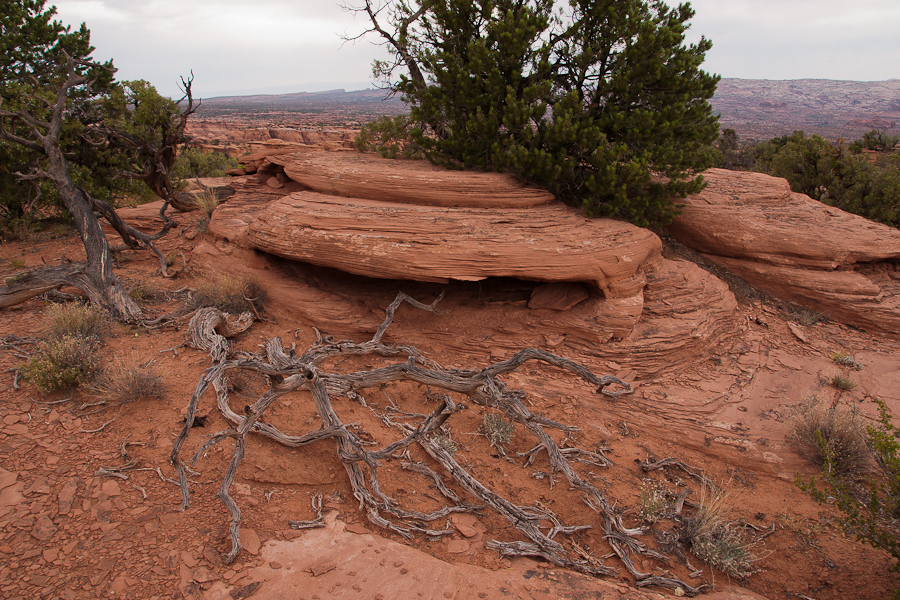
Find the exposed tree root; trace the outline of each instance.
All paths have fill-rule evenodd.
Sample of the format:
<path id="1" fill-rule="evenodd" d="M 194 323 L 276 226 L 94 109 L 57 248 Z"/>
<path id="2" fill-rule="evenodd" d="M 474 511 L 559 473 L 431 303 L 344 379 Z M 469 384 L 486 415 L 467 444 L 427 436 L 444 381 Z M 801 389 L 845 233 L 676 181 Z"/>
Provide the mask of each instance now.
<path id="1" fill-rule="evenodd" d="M 446 369 L 422 356 L 414 347 L 385 345 L 381 340 L 399 305 L 404 301 L 425 310 L 435 311 L 436 302 L 424 305 L 401 293 L 388 309 L 386 318 L 372 340 L 362 343 L 336 341 L 317 332 L 317 341 L 299 357 L 285 352 L 280 338 L 269 339 L 263 356 L 235 352 L 224 337 L 249 325 L 252 317 L 245 313 L 234 322 L 215 309 L 202 309 L 191 319 L 190 334 L 194 346 L 209 351 L 214 363 L 200 379 L 188 405 L 184 426 L 170 454 L 182 489 L 183 509 L 189 505 L 190 497 L 185 465 L 180 456 L 196 414 L 198 401 L 211 385 L 215 390 L 218 408 L 234 428 L 213 435 L 194 456 L 191 465 L 216 443 L 231 438 L 236 445 L 218 495 L 231 514 L 230 536 L 232 547 L 224 559 L 230 563 L 242 549 L 238 535 L 242 514 L 229 492 L 244 455 L 246 435 L 251 432 L 261 434 L 291 448 L 326 439 L 333 439 L 355 496 L 373 524 L 408 538 L 417 533 L 435 537 L 452 533 L 446 518 L 455 512 L 471 512 L 489 507 L 508 520 L 528 541 L 489 541 L 487 545 L 507 556 L 537 556 L 561 566 L 598 576 L 609 576 L 618 572 L 566 538 L 592 525 L 567 525 L 545 507 L 519 506 L 487 487 L 456 461 L 452 453 L 435 438 L 451 415 L 468 408 L 445 394 L 428 394 L 438 404 L 429 415 L 415 415 L 388 411 L 380 414 L 370 407 L 385 425 L 398 429 L 403 437 L 375 451 L 339 418 L 332 405 L 333 397 L 344 397 L 365 403 L 359 391 L 393 381 L 406 380 L 465 395 L 475 404 L 496 409 L 536 437 L 537 445 L 525 455 L 530 465 L 538 453 L 546 451 L 553 474 L 560 474 L 600 516 L 605 539 L 638 585 L 680 588 L 691 597 L 704 590 L 676 579 L 639 572 L 630 557 L 640 555 L 668 562 L 667 557 L 644 546 L 635 537 L 644 531 L 624 527 L 620 515 L 597 488 L 580 477 L 571 466 L 571 460 L 602 468 L 612 464 L 599 448 L 595 453 L 573 448 L 560 448 L 546 430 L 577 431 L 574 427 L 550 420 L 525 408 L 525 392 L 509 389 L 497 376 L 514 371 L 528 361 L 538 361 L 572 373 L 595 386 L 598 393 L 614 398 L 630 392 L 630 385 L 613 376 L 596 376 L 582 365 L 539 349 L 526 349 L 505 360 L 479 370 Z M 430 513 L 404 509 L 381 489 L 378 477 L 379 461 L 403 455 L 410 444 L 417 444 L 443 468 L 442 474 L 421 463 L 403 461 L 402 467 L 432 480 L 449 503 Z M 266 410 L 282 395 L 301 389 L 311 392 L 322 427 L 299 436 L 289 435 L 263 420 Z M 267 377 L 270 389 L 239 414 L 230 408 L 226 372 L 236 369 L 257 372 Z M 378 368 L 341 374 L 324 371 L 322 365 L 327 358 L 349 355 L 407 356 L 405 361 Z M 478 503 L 465 503 L 442 479 L 447 476 Z M 300 527 L 316 527 L 318 520 L 296 523 Z M 230 323 L 240 323 L 233 331 Z"/>

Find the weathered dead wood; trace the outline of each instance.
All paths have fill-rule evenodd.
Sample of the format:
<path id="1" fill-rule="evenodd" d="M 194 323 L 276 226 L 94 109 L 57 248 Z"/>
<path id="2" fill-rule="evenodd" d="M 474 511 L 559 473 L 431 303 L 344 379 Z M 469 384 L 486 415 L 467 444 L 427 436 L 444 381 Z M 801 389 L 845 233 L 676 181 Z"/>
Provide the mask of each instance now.
<path id="1" fill-rule="evenodd" d="M 445 369 L 422 356 L 415 348 L 382 344 L 381 340 L 399 305 L 404 301 L 433 312 L 437 303 L 421 304 L 402 294 L 390 306 L 385 321 L 372 339 L 364 343 L 338 342 L 317 332 L 317 341 L 300 356 L 287 355 L 279 338 L 268 340 L 264 356 L 235 353 L 222 334 L 229 333 L 226 316 L 211 308 L 191 319 L 190 334 L 195 346 L 209 351 L 215 362 L 200 379 L 189 403 L 185 424 L 172 450 L 171 459 L 180 480 L 184 508 L 189 504 L 189 489 L 184 466 L 179 456 L 190 429 L 200 397 L 213 386 L 219 410 L 233 427 L 213 435 L 194 456 L 194 462 L 213 444 L 230 438 L 235 441 L 234 451 L 218 495 L 231 514 L 230 534 L 232 547 L 224 559 L 231 563 L 241 549 L 238 533 L 242 514 L 229 492 L 244 455 L 246 435 L 257 432 L 291 448 L 331 438 L 344 465 L 354 496 L 373 524 L 407 537 L 416 533 L 432 536 L 446 535 L 453 529 L 435 529 L 426 524 L 445 519 L 451 514 L 491 508 L 506 518 L 528 541 L 490 541 L 489 546 L 507 555 L 539 556 L 557 565 L 599 576 L 610 576 L 617 571 L 560 538 L 593 527 L 588 524 L 568 525 L 544 507 L 519 506 L 490 489 L 465 469 L 434 437 L 447 420 L 468 406 L 452 400 L 449 395 L 431 394 L 437 405 L 428 415 L 403 414 L 404 422 L 397 422 L 397 411 L 377 415 L 383 423 L 402 432 L 402 438 L 373 451 L 337 416 L 332 397 L 360 398 L 359 391 L 393 381 L 406 380 L 465 395 L 475 404 L 501 411 L 535 437 L 538 443 L 527 455 L 529 465 L 538 452 L 546 451 L 553 473 L 564 475 L 570 486 L 581 493 L 586 504 L 599 513 L 605 538 L 630 574 L 642 586 L 680 587 L 689 596 L 704 590 L 672 578 L 656 576 L 638 571 L 631 558 L 634 554 L 666 561 L 668 557 L 644 546 L 634 538 L 643 531 L 624 527 L 620 514 L 593 485 L 581 478 L 571 466 L 572 460 L 601 468 L 612 464 L 601 449 L 591 452 L 576 448 L 561 448 L 544 428 L 573 432 L 577 429 L 534 413 L 525 406 L 526 393 L 508 389 L 498 376 L 513 371 L 529 361 L 537 361 L 573 373 L 596 387 L 596 391 L 614 399 L 631 390 L 628 384 L 612 376 L 598 377 L 580 364 L 539 349 L 527 349 L 481 370 Z M 394 457 L 410 444 L 418 444 L 463 491 L 475 498 L 478 504 L 466 503 L 430 467 L 405 461 L 402 467 L 431 479 L 450 504 L 429 514 L 405 509 L 381 490 L 378 475 L 379 461 Z M 264 420 L 266 410 L 279 396 L 302 389 L 310 393 L 321 421 L 320 428 L 301 435 L 288 435 Z M 226 375 L 232 369 L 255 371 L 267 377 L 269 388 L 254 404 L 237 414 L 230 406 Z M 406 355 L 407 361 L 357 372 L 339 374 L 323 370 L 326 359 L 347 354 L 389 356 Z M 317 521 L 299 522 L 302 527 L 314 526 Z"/>

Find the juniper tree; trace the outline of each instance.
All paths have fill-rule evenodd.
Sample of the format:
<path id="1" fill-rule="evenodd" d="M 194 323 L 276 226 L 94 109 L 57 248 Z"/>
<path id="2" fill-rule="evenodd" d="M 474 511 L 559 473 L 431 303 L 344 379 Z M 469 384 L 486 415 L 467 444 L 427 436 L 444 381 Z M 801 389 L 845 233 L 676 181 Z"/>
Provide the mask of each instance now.
<path id="1" fill-rule="evenodd" d="M 21 201 L 22 183 L 30 182 L 37 186 L 49 183 L 65 209 L 72 216 L 85 248 L 88 261 L 33 272 L 0 290 L 0 306 L 8 306 L 64 284 L 80 288 L 95 302 L 105 306 L 120 320 L 139 320 L 142 311 L 126 293 L 112 270 L 110 247 L 96 214 L 109 222 L 128 247 L 148 247 L 159 256 L 162 272 L 166 273 L 165 259 L 153 243 L 173 224 L 165 215 L 166 203 L 159 214 L 166 224 L 159 233 L 150 236 L 127 225 L 117 215 L 110 201 L 120 181 L 141 180 L 167 201 L 172 200 L 168 176 L 178 143 L 185 141 L 184 130 L 187 117 L 194 110 L 189 81 L 184 83 L 187 105 L 180 109 L 176 102 L 160 97 L 147 82 L 116 82 L 112 62 L 99 63 L 91 59 L 90 33 L 84 23 L 75 33 L 55 19 L 55 8 L 44 9 L 44 0 L 15 0 L 5 3 L 0 22 L 0 158 L 11 159 L 0 176 L 8 213 L 14 213 Z"/>
<path id="2" fill-rule="evenodd" d="M 374 71 L 390 91 L 401 94 L 410 107 L 411 137 L 431 161 L 450 167 L 510 171 L 529 182 L 539 184 L 592 215 L 614 216 L 642 224 L 668 222 L 676 211 L 672 199 L 699 191 L 703 184 L 699 172 L 715 163 L 711 144 L 718 138 L 718 122 L 708 103 L 720 78 L 699 69 L 712 43 L 703 38 L 696 44 L 685 44 L 685 32 L 694 13 L 688 3 L 671 8 L 659 0 L 395 0 L 378 3 L 368 0 L 358 10 L 367 14 L 372 27 L 365 33 L 376 33 L 391 53 L 391 61 L 376 61 Z"/>

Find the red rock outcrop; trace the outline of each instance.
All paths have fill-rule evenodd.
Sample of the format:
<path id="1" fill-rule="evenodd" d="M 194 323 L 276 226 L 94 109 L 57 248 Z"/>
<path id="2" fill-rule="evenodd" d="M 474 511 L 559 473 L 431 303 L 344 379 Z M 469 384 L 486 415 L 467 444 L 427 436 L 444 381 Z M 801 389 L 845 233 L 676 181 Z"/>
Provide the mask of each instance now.
<path id="1" fill-rule="evenodd" d="M 330 152 L 316 151 L 298 154 L 270 156 L 269 161 L 282 165 L 289 177 L 310 189 L 325 194 L 400 203 L 434 206 L 493 208 L 507 207 L 520 208 L 549 204 L 555 201 L 553 195 L 543 189 L 525 186 L 510 174 L 446 170 L 423 161 L 403 160 L 385 160 L 375 155 L 350 152 L 337 156 Z"/>
<path id="2" fill-rule="evenodd" d="M 253 246 L 272 254 L 370 277 L 437 282 L 482 280 L 488 277 L 512 277 L 535 281 L 568 281 L 592 283 L 608 298 L 625 298 L 640 294 L 646 282 L 642 271 L 645 264 L 660 253 L 661 243 L 652 232 L 622 222 L 587 218 L 575 209 L 558 204 L 523 209 L 457 208 L 412 205 L 323 195 L 315 192 L 298 192 L 270 203 L 251 225 L 248 234 Z"/>
<path id="3" fill-rule="evenodd" d="M 804 195 L 791 192 L 786 180 L 759 174 L 712 169 L 704 174 L 709 185 L 703 192 L 686 200 L 684 211 L 669 228 L 677 239 L 753 284 L 778 297 L 818 310 L 840 321 L 888 333 L 900 332 L 900 231 L 820 203 Z"/>
<path id="4" fill-rule="evenodd" d="M 325 518 L 325 527 L 303 533 L 294 541 L 269 541 L 262 547 L 263 565 L 251 571 L 249 579 L 257 583 L 256 596 L 274 599 L 300 598 L 309 595 L 339 599 L 360 597 L 361 586 L 349 582 L 363 582 L 369 598 L 411 598 L 472 600 L 504 598 L 529 598 L 533 600 L 555 600 L 559 598 L 606 598 L 610 600 L 653 600 L 663 597 L 655 590 L 642 590 L 620 582 L 604 580 L 572 572 L 560 572 L 534 560 L 522 558 L 513 559 L 505 570 L 492 570 L 471 565 L 449 563 L 371 532 L 358 524 L 348 525 L 337 519 L 337 512 L 331 512 Z M 238 597 L 241 587 L 217 581 L 201 596 L 205 600 L 221 600 Z M 451 553 L 465 555 L 483 546 L 479 529 L 471 537 L 447 542 Z M 737 586 L 731 586 L 728 591 L 705 595 L 710 600 L 764 600 L 761 596 Z"/>
<path id="5" fill-rule="evenodd" d="M 372 278 L 406 281 L 401 288 L 411 292 L 423 286 L 410 281 L 451 283 L 444 288 L 454 302 L 464 302 L 473 295 L 472 281 L 483 281 L 476 289 L 484 320 L 460 325 L 451 315 L 417 320 L 415 330 L 437 348 L 504 357 L 529 344 L 617 362 L 625 371 L 656 372 L 705 354 L 734 329 L 735 299 L 724 283 L 692 263 L 661 258 L 661 242 L 653 233 L 621 222 L 585 218 L 579 211 L 557 204 L 520 208 L 468 208 L 414 205 L 325 195 L 305 190 L 288 195 L 261 182 L 264 171 L 281 166 L 268 162 L 257 176 L 248 176 L 237 195 L 215 211 L 208 228 L 220 241 L 197 249 L 194 255 L 212 266 L 235 262 L 226 256 L 245 256 L 254 263 L 253 276 L 266 281 L 266 287 L 279 290 L 272 298 L 333 334 L 343 336 L 374 332 L 384 306 L 393 299 L 375 280 L 336 275 L 340 271 Z M 356 164 L 349 153 L 329 153 L 333 162 Z M 357 315 L 355 320 L 328 321 L 324 314 Z M 320 272 L 306 264 L 339 270 L 324 280 Z M 352 299 L 360 295 L 372 301 L 362 306 Z M 259 258 L 270 255 L 288 258 L 285 262 Z M 266 252 L 248 255 L 241 248 Z M 435 288 L 427 288 L 419 294 L 432 294 Z"/>

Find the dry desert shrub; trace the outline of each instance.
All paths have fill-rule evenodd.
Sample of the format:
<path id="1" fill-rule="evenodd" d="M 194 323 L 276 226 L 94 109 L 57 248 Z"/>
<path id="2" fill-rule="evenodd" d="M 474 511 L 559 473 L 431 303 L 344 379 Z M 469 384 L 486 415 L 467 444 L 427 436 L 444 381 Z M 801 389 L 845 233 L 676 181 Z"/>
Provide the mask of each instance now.
<path id="1" fill-rule="evenodd" d="M 835 364 L 848 367 L 854 370 L 862 370 L 862 365 L 854 356 L 845 354 L 840 352 L 832 352 L 831 356 L 832 360 Z"/>
<path id="2" fill-rule="evenodd" d="M 638 511 L 642 521 L 648 524 L 652 524 L 665 519 L 667 515 L 668 503 L 665 492 L 657 481 L 650 479 L 644 479 L 639 489 L 638 506 Z"/>
<path id="3" fill-rule="evenodd" d="M 108 330 L 110 322 L 108 313 L 101 307 L 76 302 L 68 304 L 54 304 L 49 307 L 47 313 L 47 335 L 52 340 L 60 340 L 66 337 L 74 337 L 83 338 L 90 342 L 99 341 Z"/>
<path id="4" fill-rule="evenodd" d="M 729 519 L 731 508 L 728 494 L 723 491 L 718 491 L 710 484 L 704 484 L 701 489 L 701 496 L 699 506 L 695 513 L 682 522 L 682 538 L 690 543 L 693 554 L 699 559 L 729 576 L 739 579 L 745 579 L 755 572 L 753 566 L 757 559 L 751 552 L 752 544 L 747 541 L 744 535 Z"/>
<path id="5" fill-rule="evenodd" d="M 75 386 L 90 379 L 96 371 L 93 348 L 89 340 L 83 337 L 68 335 L 43 343 L 30 359 L 20 367 L 20 371 L 26 380 L 42 391 L 51 392 Z"/>
<path id="6" fill-rule="evenodd" d="M 190 308 L 215 307 L 224 312 L 231 313 L 239 313 L 258 309 L 264 300 L 265 294 L 258 281 L 225 275 L 214 277 L 202 277 L 196 280 L 194 293 L 190 302 Z"/>
<path id="7" fill-rule="evenodd" d="M 193 200 L 198 209 L 204 212 L 210 218 L 220 202 L 218 195 L 215 189 L 204 187 L 201 190 L 193 194 Z"/>
<path id="8" fill-rule="evenodd" d="M 831 382 L 832 386 L 841 391 L 851 391 L 857 387 L 857 384 L 848 377 L 840 374 L 837 374 L 832 377 Z"/>
<path id="9" fill-rule="evenodd" d="M 832 457 L 831 463 L 834 474 L 843 476 L 863 473 L 868 468 L 870 454 L 860 427 L 856 411 L 848 407 L 836 403 L 829 406 L 822 402 L 814 399 L 802 407 L 791 423 L 791 428 L 788 439 L 807 459 L 819 465 L 824 465 L 827 453 Z"/>
<path id="10" fill-rule="evenodd" d="M 456 444 L 448 433 L 442 432 L 432 435 L 432 441 L 451 456 L 455 455 L 458 449 Z"/>
<path id="11" fill-rule="evenodd" d="M 129 363 L 120 362 L 105 371 L 100 380 L 94 387 L 95 391 L 107 401 L 112 404 L 125 404 L 146 399 L 163 397 L 166 389 L 165 382 L 162 376 L 147 365 L 140 365 L 133 361 Z"/>
<path id="12" fill-rule="evenodd" d="M 482 434 L 486 436 L 491 446 L 499 448 L 511 441 L 515 430 L 515 424 L 494 413 L 489 413 L 484 416 L 482 425 L 479 429 Z"/>

